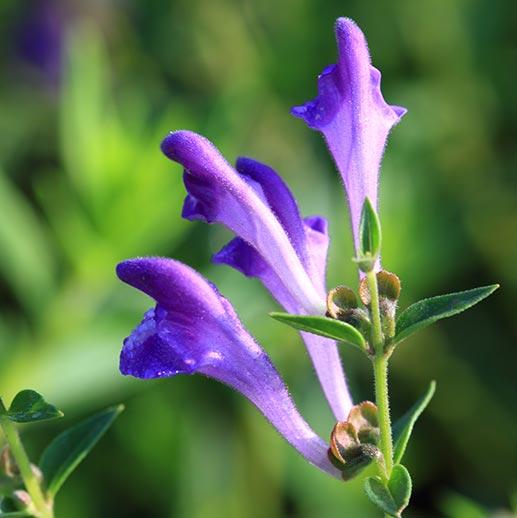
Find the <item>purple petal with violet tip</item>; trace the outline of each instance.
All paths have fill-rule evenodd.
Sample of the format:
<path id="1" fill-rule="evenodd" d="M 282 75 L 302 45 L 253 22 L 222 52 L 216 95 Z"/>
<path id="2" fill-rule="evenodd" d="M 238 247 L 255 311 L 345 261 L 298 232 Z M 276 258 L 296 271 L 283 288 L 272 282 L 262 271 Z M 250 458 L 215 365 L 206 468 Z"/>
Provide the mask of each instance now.
<path id="1" fill-rule="evenodd" d="M 389 132 L 406 112 L 406 108 L 388 105 L 383 98 L 380 88 L 381 73 L 372 66 L 366 40 L 360 29 L 351 19 L 339 18 L 336 23 L 336 35 L 339 55 L 337 64 L 326 67 L 318 78 L 318 97 L 292 109 L 291 113 L 305 121 L 309 127 L 322 132 L 342 178 L 346 190 L 355 245 L 358 247 L 358 232 L 361 212 L 365 197 L 369 197 L 373 204 L 377 206 L 379 168 Z"/>
<path id="2" fill-rule="evenodd" d="M 156 309 L 147 312 L 143 321 L 125 341 L 121 356 L 121 369 L 123 373 L 143 378 L 148 378 L 199 373 L 220 381 L 241 393 L 255 405 L 279 432 L 300 454 L 317 467 L 339 479 L 340 473 L 328 459 L 328 445 L 310 428 L 296 408 L 282 379 L 265 352 L 244 329 L 230 303 L 220 295 L 216 288 L 195 271 L 180 262 L 161 258 L 141 258 L 126 261 L 118 265 L 117 273 L 121 280 L 151 296 L 157 303 Z"/>
<path id="3" fill-rule="evenodd" d="M 185 202 L 183 215 L 188 218 L 220 223 L 226 226 L 255 248 L 281 279 L 292 296 L 307 313 L 315 314 L 324 311 L 322 294 L 318 293 L 293 246 L 285 230 L 265 200 L 263 195 L 258 194 L 224 159 L 216 148 L 206 138 L 188 131 L 177 131 L 168 135 L 162 142 L 162 150 L 169 158 L 182 164 L 185 168 L 184 181 L 189 194 Z"/>

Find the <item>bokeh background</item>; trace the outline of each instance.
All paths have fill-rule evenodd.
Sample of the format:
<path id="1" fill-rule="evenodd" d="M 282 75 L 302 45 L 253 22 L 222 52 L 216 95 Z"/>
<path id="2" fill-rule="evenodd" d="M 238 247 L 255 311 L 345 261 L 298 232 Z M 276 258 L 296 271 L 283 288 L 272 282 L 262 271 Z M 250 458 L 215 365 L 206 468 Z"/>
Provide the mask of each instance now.
<path id="1" fill-rule="evenodd" d="M 183 259 L 216 283 L 274 359 L 309 422 L 325 437 L 333 424 L 297 334 L 266 316 L 277 307 L 260 285 L 223 266 L 210 265 L 210 257 L 230 236 L 221 228 L 183 221 L 179 216 L 184 193 L 179 166 L 167 161 L 159 151 L 160 140 L 170 129 L 189 128 L 210 137 L 231 161 L 241 153 L 264 161 L 278 169 L 295 192 L 304 214 L 322 214 L 330 220 L 332 240 L 328 285 L 356 285 L 348 223 L 338 176 L 320 136 L 289 115 L 289 107 L 316 95 L 316 74 L 336 57 L 332 23 L 340 15 L 352 16 L 367 34 L 374 62 L 382 71 L 385 99 L 408 107 L 409 113 L 393 132 L 383 164 L 381 212 L 384 232 L 384 266 L 402 277 L 402 306 L 423 297 L 498 282 L 503 286 L 494 296 L 460 317 L 443 322 L 407 341 L 392 360 L 392 412 L 399 417 L 435 378 L 439 389 L 418 424 L 405 461 L 413 475 L 414 497 L 406 516 L 468 518 L 510 515 L 517 507 L 516 335 L 517 255 L 517 94 L 517 3 L 513 0 L 328 1 L 312 0 L 121 0 L 115 1 L 1 0 L 0 17 L 0 392 L 7 401 L 21 388 L 35 388 L 65 411 L 66 419 L 22 430 L 34 459 L 47 441 L 65 426 L 111 404 L 125 402 L 126 412 L 66 485 L 57 502 L 57 517 L 183 517 L 194 518 L 379 516 L 362 492 L 361 480 L 345 485 L 327 478 L 296 455 L 245 400 L 212 381 L 191 376 L 148 383 L 124 378 L 116 370 L 121 342 L 152 302 L 115 279 L 114 265 L 131 256 L 158 254 Z M 341 351 L 352 390 L 357 401 L 373 398 L 369 363 L 353 351 Z"/>

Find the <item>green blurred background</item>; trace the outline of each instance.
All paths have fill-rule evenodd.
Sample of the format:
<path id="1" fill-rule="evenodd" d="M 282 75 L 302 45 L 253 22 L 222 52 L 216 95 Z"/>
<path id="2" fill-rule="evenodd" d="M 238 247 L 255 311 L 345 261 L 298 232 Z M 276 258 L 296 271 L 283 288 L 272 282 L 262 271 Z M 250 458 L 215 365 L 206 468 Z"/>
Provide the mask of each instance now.
<path id="1" fill-rule="evenodd" d="M 232 162 L 239 153 L 263 160 L 279 170 L 295 192 L 304 214 L 321 214 L 329 218 L 332 237 L 328 285 L 356 284 L 348 225 L 338 176 L 320 136 L 289 115 L 289 107 L 315 96 L 317 72 L 335 60 L 334 19 L 344 15 L 354 18 L 367 34 L 374 62 L 382 71 L 385 99 L 410 111 L 391 136 L 382 171 L 383 262 L 386 269 L 398 273 L 403 282 L 402 307 L 421 297 L 498 282 L 503 286 L 494 296 L 460 317 L 446 321 L 407 341 L 392 361 L 392 412 L 399 417 L 423 392 L 432 378 L 438 380 L 435 398 L 417 426 L 406 459 L 415 483 L 410 516 L 468 518 L 509 515 L 516 509 L 517 427 L 515 404 L 517 253 L 517 155 L 514 140 L 517 134 L 517 3 L 513 0 L 328 1 L 312 0 L 123 0 L 113 1 L 1 0 L 0 15 L 0 391 L 7 401 L 21 388 L 35 388 L 65 411 L 65 420 L 23 429 L 31 455 L 36 458 L 46 442 L 66 425 L 112 403 L 125 402 L 126 412 L 67 484 L 57 500 L 57 517 L 184 517 L 195 518 L 379 516 L 363 494 L 360 480 L 344 485 L 326 477 L 297 456 L 246 401 L 210 380 L 191 376 L 148 383 L 124 378 L 116 370 L 121 342 L 152 302 L 115 279 L 114 264 L 127 257 L 156 254 L 176 257 L 199 269 L 231 299 L 246 324 L 270 353 L 311 425 L 326 438 L 333 424 L 297 334 L 266 317 L 276 306 L 259 284 L 208 260 L 229 237 L 223 229 L 180 219 L 184 191 L 180 168 L 160 155 L 159 142 L 170 129 L 189 128 L 210 137 Z M 343 359 L 356 401 L 373 398 L 369 364 L 354 351 L 342 350 Z"/>

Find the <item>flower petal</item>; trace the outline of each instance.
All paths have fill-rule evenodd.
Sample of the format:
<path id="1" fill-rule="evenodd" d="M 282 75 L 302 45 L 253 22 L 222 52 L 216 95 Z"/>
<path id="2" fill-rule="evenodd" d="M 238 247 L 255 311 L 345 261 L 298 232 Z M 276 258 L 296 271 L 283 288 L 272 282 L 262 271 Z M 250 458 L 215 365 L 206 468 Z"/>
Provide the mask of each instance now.
<path id="1" fill-rule="evenodd" d="M 251 179 L 262 193 L 268 205 L 277 218 L 287 234 L 295 250 L 300 257 L 305 266 L 307 266 L 307 256 L 306 245 L 303 222 L 295 199 L 290 191 L 282 179 L 273 169 L 268 166 L 250 158 L 244 157 L 238 157 L 236 164 L 236 168 L 242 177 Z"/>
<path id="2" fill-rule="evenodd" d="M 162 339 L 164 328 L 167 323 L 165 319 L 166 311 L 157 306 L 146 313 L 142 322 L 134 330 L 130 336 L 126 338 L 120 359 L 120 369 L 123 375 L 130 375 L 144 379 L 166 377 L 178 374 L 192 374 L 197 366 L 195 361 L 191 358 L 179 347 L 171 350 L 166 341 Z M 177 328 L 176 333 L 178 345 L 184 344 L 184 339 Z"/>
<path id="3" fill-rule="evenodd" d="M 307 350 L 319 379 L 323 391 L 331 409 L 337 421 L 345 420 L 353 404 L 352 398 L 348 389 L 346 380 L 339 354 L 338 348 L 333 340 L 309 333 L 301 332 L 302 339 L 304 340 Z"/>
<path id="4" fill-rule="evenodd" d="M 334 341 L 308 333 L 301 333 L 310 357 L 332 411 L 338 421 L 345 420 L 353 404 L 346 383 L 344 374 L 337 347 Z M 226 264 L 236 269 L 248 277 L 255 277 L 259 279 L 275 298 L 288 312 L 297 313 L 298 309 L 297 303 L 285 289 L 281 281 L 275 273 L 255 250 L 240 238 L 235 238 L 211 258 L 215 263 Z M 326 253 L 328 242 L 326 220 L 317 216 L 305 219 L 306 231 L 310 242 L 309 249 L 313 250 L 315 257 L 320 253 L 321 259 L 313 264 L 319 264 L 322 286 L 325 282 L 325 271 Z"/>
<path id="5" fill-rule="evenodd" d="M 189 193 L 184 206 L 183 215 L 190 219 L 202 219 L 210 223 L 215 222 L 224 224 L 256 249 L 283 281 L 288 291 L 308 313 L 320 313 L 324 307 L 322 297 L 317 291 L 308 275 L 285 230 L 267 203 L 224 159 L 215 147 L 204 137 L 188 131 L 177 131 L 168 135 L 162 143 L 162 151 L 170 158 L 182 164 L 185 168 L 185 184 Z"/>
<path id="6" fill-rule="evenodd" d="M 211 258 L 215 264 L 226 264 L 236 269 L 248 277 L 254 277 L 259 278 L 274 297 L 287 311 L 295 312 L 300 309 L 299 303 L 291 297 L 281 280 L 257 251 L 242 239 L 238 237 L 232 240 Z M 325 284 L 326 266 L 326 259 L 329 241 L 327 231 L 327 223 L 325 219 L 318 216 L 306 218 L 303 222 L 303 229 L 306 242 L 303 246 L 307 247 L 310 258 L 313 282 L 322 293 L 326 292 Z"/>
<path id="7" fill-rule="evenodd" d="M 328 224 L 327 220 L 320 216 L 312 216 L 304 218 L 304 226 L 307 248 L 310 259 L 310 271 L 311 278 L 317 287 L 326 295 L 326 276 L 327 254 L 329 245 Z"/>
<path id="8" fill-rule="evenodd" d="M 244 329 L 230 303 L 219 294 L 216 288 L 204 279 L 197 272 L 177 261 L 159 258 L 141 258 L 123 262 L 117 268 L 117 275 L 125 282 L 145 292 L 157 301 L 156 309 L 146 313 L 143 321 L 126 340 L 121 357 L 121 369 L 124 374 L 147 378 L 199 373 L 213 378 L 240 392 L 257 407 L 287 441 L 309 461 L 324 471 L 339 479 L 340 473 L 329 461 L 327 452 L 328 446 L 309 426 L 298 412 L 282 379 L 265 352 Z"/>
<path id="9" fill-rule="evenodd" d="M 255 277 L 259 279 L 270 292 L 273 296 L 287 311 L 294 312 L 299 308 L 299 304 L 291 295 L 274 270 L 269 266 L 258 252 L 241 238 L 237 237 L 232 240 L 217 253 L 212 257 L 212 261 L 217 264 L 226 264 L 236 269 L 248 277 Z"/>
<path id="10" fill-rule="evenodd" d="M 280 304 L 288 311 L 296 313 L 324 314 L 326 254 L 328 246 L 327 225 L 323 218 L 315 217 L 302 220 L 294 198 L 278 174 L 268 166 L 247 158 L 240 158 L 237 163 L 238 173 L 229 166 L 212 144 L 202 137 L 190 132 L 183 131 L 169 134 L 162 144 L 163 151 L 170 158 L 183 164 L 186 169 L 184 180 L 188 193 L 182 214 L 189 219 L 200 219 L 209 223 L 220 222 L 235 232 L 238 236 L 213 257 L 214 262 L 228 264 L 246 275 L 259 278 Z M 305 340 L 308 350 L 334 414 L 338 420 L 345 419 L 350 409 L 350 396 L 345 384 L 336 344 L 326 340 L 328 350 L 312 345 L 312 341 Z M 290 273 L 293 265 L 299 265 L 309 280 L 314 295 L 310 295 L 306 283 L 296 291 L 292 290 L 293 277 Z M 274 251 L 282 247 L 289 252 L 283 255 Z M 282 244 L 275 248 L 275 239 Z"/>
<path id="11" fill-rule="evenodd" d="M 318 97 L 300 106 L 294 107 L 291 112 L 295 116 L 303 119 L 309 127 L 322 132 L 342 177 L 347 195 L 355 243 L 358 248 L 358 232 L 361 212 L 365 197 L 369 197 L 373 204 L 377 205 L 378 180 L 380 164 L 389 131 L 406 112 L 405 108 L 387 105 L 380 90 L 380 72 L 372 66 L 365 37 L 357 25 L 351 19 L 341 18 L 336 21 L 336 35 L 339 55 L 337 64 L 326 67 L 318 78 Z"/>

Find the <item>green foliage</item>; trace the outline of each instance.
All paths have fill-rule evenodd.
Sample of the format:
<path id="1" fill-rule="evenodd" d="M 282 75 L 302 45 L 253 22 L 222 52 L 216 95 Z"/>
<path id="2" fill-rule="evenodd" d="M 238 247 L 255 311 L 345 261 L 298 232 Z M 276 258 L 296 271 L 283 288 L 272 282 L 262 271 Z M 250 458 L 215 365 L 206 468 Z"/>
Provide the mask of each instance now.
<path id="1" fill-rule="evenodd" d="M 351 345 L 363 351 L 366 346 L 365 339 L 358 330 L 349 324 L 341 321 L 325 317 L 319 316 L 293 315 L 288 313 L 278 312 L 271 312 L 270 316 L 275 319 L 296 329 L 333 339 Z"/>
<path id="2" fill-rule="evenodd" d="M 388 484 L 384 484 L 380 477 L 369 477 L 365 480 L 364 485 L 366 493 L 372 502 L 384 512 L 391 516 L 398 517 L 408 504 L 411 496 L 412 484 L 409 473 L 403 465 L 396 464 L 393 468 Z"/>
<path id="3" fill-rule="evenodd" d="M 393 428 L 394 452 L 393 451 L 394 463 L 399 463 L 402 459 L 411 435 L 414 425 L 419 417 L 428 405 L 433 397 L 436 387 L 436 382 L 432 380 L 427 391 L 403 416 L 394 423 Z"/>
<path id="4" fill-rule="evenodd" d="M 55 267 L 51 249 L 46 230 L 33 206 L 19 193 L 3 170 L 0 169 L 0 206 L 2 210 L 2 216 L 0 220 L 0 258 L 1 270 L 9 285 L 25 308 L 29 311 L 35 311 L 51 290 L 54 282 L 53 275 Z"/>
<path id="5" fill-rule="evenodd" d="M 396 324 L 396 334 L 394 339 L 394 343 L 398 343 L 405 339 L 419 330 L 426 327 L 439 320 L 445 318 L 455 315 L 473 306 L 487 297 L 500 286 L 496 284 L 465 291 L 438 296 L 422 300 L 412 305 L 405 310 L 398 316 Z"/>
<path id="6" fill-rule="evenodd" d="M 33 390 L 22 390 L 14 398 L 7 412 L 7 417 L 12 421 L 19 423 L 26 423 L 52 419 L 63 417 L 63 413 L 54 406 L 46 402 L 42 395 Z"/>
<path id="7" fill-rule="evenodd" d="M 53 498 L 66 480 L 79 464 L 84 459 L 122 411 L 125 407 L 119 406 L 109 408 L 77 425 L 63 432 L 52 441 L 44 451 L 39 462 L 39 466 L 43 474 L 48 495 Z"/>

